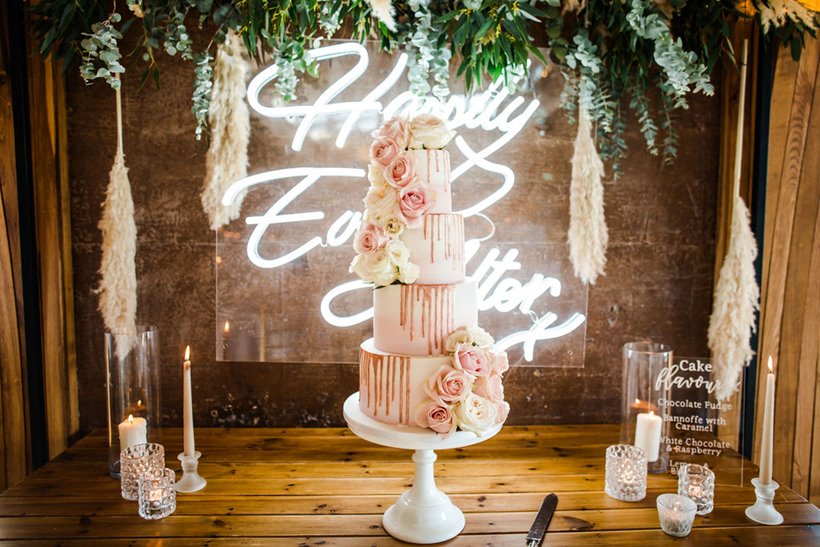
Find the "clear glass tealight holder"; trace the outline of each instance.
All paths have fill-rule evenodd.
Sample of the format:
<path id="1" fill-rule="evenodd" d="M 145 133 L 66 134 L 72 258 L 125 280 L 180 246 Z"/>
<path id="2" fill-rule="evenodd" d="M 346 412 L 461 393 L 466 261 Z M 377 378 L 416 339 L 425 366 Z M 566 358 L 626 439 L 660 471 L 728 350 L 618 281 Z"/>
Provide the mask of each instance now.
<path id="1" fill-rule="evenodd" d="M 139 491 L 139 515 L 143 518 L 149 520 L 155 520 L 164 518 L 170 515 L 176 510 L 175 472 L 168 468 L 148 470 L 139 477 L 138 487 Z"/>
<path id="2" fill-rule="evenodd" d="M 686 537 L 690 533 L 696 512 L 697 506 L 694 501 L 684 496 L 670 493 L 658 496 L 656 502 L 661 528 L 666 534 L 676 537 Z"/>
<path id="3" fill-rule="evenodd" d="M 707 467 L 696 464 L 689 463 L 680 466 L 678 473 L 678 494 L 687 497 L 696 503 L 697 507 L 697 514 L 704 515 L 712 512 L 714 505 L 714 497 L 715 477 L 714 472 Z"/>
<path id="4" fill-rule="evenodd" d="M 605 492 L 612 498 L 623 501 L 639 501 L 645 498 L 646 494 L 647 472 L 647 460 L 645 452 L 640 448 L 630 445 L 621 444 L 608 447 L 606 453 Z"/>
<path id="5" fill-rule="evenodd" d="M 124 499 L 134 501 L 138 500 L 139 494 L 139 477 L 147 472 L 165 469 L 165 461 L 164 446 L 154 443 L 146 443 L 131 446 L 122 451 L 120 455 L 121 473 L 121 494 Z"/>

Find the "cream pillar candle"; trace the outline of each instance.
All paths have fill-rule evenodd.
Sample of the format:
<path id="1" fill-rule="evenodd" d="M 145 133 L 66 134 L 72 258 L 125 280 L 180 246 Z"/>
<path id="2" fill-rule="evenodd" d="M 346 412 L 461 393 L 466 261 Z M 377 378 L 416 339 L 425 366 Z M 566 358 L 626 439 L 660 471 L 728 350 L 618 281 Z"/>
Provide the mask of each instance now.
<path id="1" fill-rule="evenodd" d="M 120 423 L 118 427 L 120 446 L 120 451 L 124 450 L 132 445 L 143 444 L 147 443 L 147 423 L 145 419 L 141 417 L 134 418 L 133 415 L 129 415 L 127 419 Z"/>
<path id="2" fill-rule="evenodd" d="M 183 419 L 184 435 L 183 442 L 184 446 L 183 451 L 184 455 L 193 455 L 195 451 L 194 429 L 193 422 L 192 401 L 191 378 L 190 346 L 186 346 L 183 368 Z"/>
<path id="3" fill-rule="evenodd" d="M 773 427 L 775 388 L 775 376 L 773 372 L 772 356 L 768 357 L 768 373 L 766 381 L 766 386 L 761 443 L 759 474 L 759 480 L 761 484 L 766 485 L 771 484 L 772 478 Z"/>
<path id="4" fill-rule="evenodd" d="M 648 462 L 652 462 L 657 461 L 659 454 L 662 424 L 662 419 L 651 411 L 647 413 L 639 413 L 637 416 L 634 445 L 644 450 L 646 454 Z"/>

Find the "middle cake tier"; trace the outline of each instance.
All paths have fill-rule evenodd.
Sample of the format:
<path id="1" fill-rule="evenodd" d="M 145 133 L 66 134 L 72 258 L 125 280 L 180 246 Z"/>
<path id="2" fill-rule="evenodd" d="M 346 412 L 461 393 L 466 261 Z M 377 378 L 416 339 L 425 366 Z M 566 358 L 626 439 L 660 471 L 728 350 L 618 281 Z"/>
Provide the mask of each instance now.
<path id="1" fill-rule="evenodd" d="M 406 229 L 400 238 L 410 252 L 410 260 L 418 266 L 420 273 L 415 283 L 428 284 L 459 283 L 465 279 L 464 222 L 462 214 L 448 213 L 433 213 L 424 215 L 422 227 Z"/>
<path id="2" fill-rule="evenodd" d="M 404 284 L 381 287 L 374 290 L 374 315 L 373 330 L 375 347 L 384 352 L 415 356 L 446 354 L 445 339 L 458 328 L 477 325 L 478 308 L 476 283 L 469 280 L 462 283 L 438 285 Z"/>

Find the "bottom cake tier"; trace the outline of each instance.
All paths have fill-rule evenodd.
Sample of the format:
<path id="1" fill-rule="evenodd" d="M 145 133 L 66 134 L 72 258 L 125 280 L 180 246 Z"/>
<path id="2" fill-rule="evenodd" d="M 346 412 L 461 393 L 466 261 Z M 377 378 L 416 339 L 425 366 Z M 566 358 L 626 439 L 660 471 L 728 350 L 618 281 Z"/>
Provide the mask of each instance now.
<path id="1" fill-rule="evenodd" d="M 414 417 L 415 409 L 428 398 L 424 386 L 428 378 L 439 370 L 442 365 L 447 365 L 453 360 L 450 355 L 436 356 L 407 356 L 388 353 L 378 350 L 371 339 L 361 343 L 359 359 L 360 369 L 360 408 L 364 414 L 385 423 L 415 426 Z"/>

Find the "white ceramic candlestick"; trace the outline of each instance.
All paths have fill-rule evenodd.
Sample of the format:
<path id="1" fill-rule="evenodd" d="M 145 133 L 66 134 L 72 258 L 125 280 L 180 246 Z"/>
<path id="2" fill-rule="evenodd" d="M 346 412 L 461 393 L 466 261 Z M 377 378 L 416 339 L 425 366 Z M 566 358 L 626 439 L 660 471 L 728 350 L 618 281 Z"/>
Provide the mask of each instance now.
<path id="1" fill-rule="evenodd" d="M 141 417 L 134 418 L 131 414 L 127 419 L 122 422 L 118 425 L 118 429 L 120 446 L 120 451 L 124 450 L 129 447 L 134 445 L 147 443 L 147 423 L 145 419 Z"/>
<path id="2" fill-rule="evenodd" d="M 775 378 L 773 371 L 772 359 L 769 355 L 767 382 L 766 386 L 761 444 L 760 466 L 759 477 L 751 481 L 755 488 L 756 500 L 755 504 L 747 508 L 745 512 L 746 516 L 756 522 L 769 525 L 780 525 L 783 521 L 783 516 L 774 508 L 773 501 L 775 492 L 780 485 L 772 479 L 773 424 L 774 412 Z"/>
<path id="3" fill-rule="evenodd" d="M 647 462 L 653 462 L 658 461 L 662 426 L 662 421 L 661 417 L 654 414 L 655 413 L 651 411 L 647 413 L 639 413 L 636 418 L 636 428 L 634 444 L 635 446 L 643 449 L 647 456 Z"/>
<path id="4" fill-rule="evenodd" d="M 344 402 L 344 417 L 349 427 L 357 436 L 379 445 L 415 451 L 412 458 L 415 463 L 415 475 L 412 488 L 401 495 L 397 501 L 385 513 L 382 520 L 383 526 L 388 533 L 399 540 L 420 544 L 438 543 L 451 539 L 460 533 L 465 525 L 464 513 L 450 501 L 448 496 L 436 487 L 434 475 L 434 463 L 437 457 L 434 450 L 450 449 L 464 447 L 481 442 L 492 437 L 501 429 L 501 424 L 481 437 L 469 432 L 459 431 L 443 437 L 430 430 L 418 428 L 399 428 L 377 421 L 361 412 L 359 405 L 359 393 L 354 393 Z"/>

